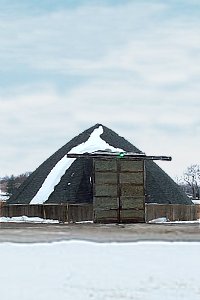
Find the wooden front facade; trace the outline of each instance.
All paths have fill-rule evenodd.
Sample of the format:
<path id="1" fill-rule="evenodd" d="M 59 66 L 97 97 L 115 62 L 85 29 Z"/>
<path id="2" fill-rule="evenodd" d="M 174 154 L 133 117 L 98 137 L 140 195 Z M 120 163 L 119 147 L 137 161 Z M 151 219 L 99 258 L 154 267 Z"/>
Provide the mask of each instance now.
<path id="1" fill-rule="evenodd" d="M 94 165 L 93 188 L 93 198 L 94 218 L 94 222 L 99 223 L 124 223 L 145 222 L 145 175 L 144 160 L 137 160 L 122 158 L 114 158 L 110 159 L 104 158 L 95 158 L 93 161 Z"/>
<path id="2" fill-rule="evenodd" d="M 84 154 L 71 153 L 67 154 L 67 157 L 72 158 L 82 158 L 93 159 L 93 219 L 95 223 L 132 223 L 145 222 L 145 160 L 160 160 L 171 161 L 171 157 L 165 156 L 148 156 L 143 153 L 125 152 L 113 152 L 109 150 L 99 150 L 91 153 L 82 153 Z"/>

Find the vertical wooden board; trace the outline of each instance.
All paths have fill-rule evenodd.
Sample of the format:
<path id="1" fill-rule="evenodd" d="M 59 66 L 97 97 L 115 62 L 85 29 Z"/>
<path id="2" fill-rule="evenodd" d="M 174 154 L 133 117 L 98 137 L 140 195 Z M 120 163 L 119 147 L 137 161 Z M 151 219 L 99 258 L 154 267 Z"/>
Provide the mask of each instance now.
<path id="1" fill-rule="evenodd" d="M 141 159 L 141 161 L 128 160 L 122 159 L 121 158 L 120 163 L 121 172 L 126 171 L 132 172 L 139 171 L 143 171 L 144 169 L 144 163 Z"/>
<path id="2" fill-rule="evenodd" d="M 168 219 L 171 221 L 175 221 L 184 220 L 186 221 L 187 212 L 186 211 L 185 211 L 183 206 L 178 204 L 178 205 L 169 206 L 171 207 L 171 211 L 172 213 L 170 217 Z M 186 212 L 186 214 L 184 213 Z"/>
<path id="3" fill-rule="evenodd" d="M 196 210 L 196 218 L 199 219 L 200 219 L 200 204 L 195 204 Z"/>
<path id="4" fill-rule="evenodd" d="M 143 186 L 144 182 L 144 173 L 142 172 L 123 172 L 122 174 L 122 171 L 119 175 L 119 180 L 121 184 L 127 183 L 132 184 L 130 183 L 135 184 L 142 184 Z"/>
<path id="5" fill-rule="evenodd" d="M 105 184 L 103 183 L 107 184 L 111 183 L 112 184 L 117 184 L 118 178 L 116 171 L 115 173 L 111 172 L 95 172 L 95 180 L 94 178 L 95 184 Z"/>
<path id="6" fill-rule="evenodd" d="M 3 204 L 0 200 L 0 217 L 2 217 L 2 210 Z"/>
<path id="7" fill-rule="evenodd" d="M 83 206 L 83 216 L 82 221 L 92 221 L 93 219 L 93 205 L 89 204 L 87 204 Z"/>
<path id="8" fill-rule="evenodd" d="M 156 215 L 154 219 L 165 217 L 167 217 L 167 214 L 169 217 L 168 208 L 165 204 L 159 204 L 155 210 L 155 213 Z"/>
<path id="9" fill-rule="evenodd" d="M 113 159 L 114 160 L 108 159 L 110 160 L 100 159 L 95 159 L 94 161 L 94 165 L 95 171 L 115 171 L 116 173 L 117 169 L 117 161 Z"/>

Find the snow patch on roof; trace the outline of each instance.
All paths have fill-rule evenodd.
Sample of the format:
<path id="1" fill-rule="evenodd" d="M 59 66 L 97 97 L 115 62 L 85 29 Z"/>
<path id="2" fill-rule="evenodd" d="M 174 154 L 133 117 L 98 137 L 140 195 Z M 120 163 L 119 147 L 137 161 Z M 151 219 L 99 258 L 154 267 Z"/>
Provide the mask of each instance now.
<path id="1" fill-rule="evenodd" d="M 49 195 L 53 192 L 56 185 L 60 182 L 61 178 L 65 173 L 67 169 L 71 166 L 75 159 L 73 158 L 67 158 L 65 155 L 55 166 L 51 171 L 45 180 L 43 184 L 37 193 L 31 201 L 30 204 L 43 204 L 46 200 L 47 202 Z M 104 150 L 119 151 L 119 152 L 123 151 L 123 149 L 115 148 L 104 141 L 100 136 L 103 132 L 103 128 L 104 127 L 100 126 L 92 132 L 89 138 L 86 142 L 79 145 L 73 148 L 68 152 L 70 153 L 74 153 L 81 154 L 87 152 L 89 153 L 100 150 Z"/>
<path id="2" fill-rule="evenodd" d="M 49 195 L 53 192 L 54 188 L 59 182 L 61 178 L 65 173 L 66 171 L 71 165 L 75 159 L 71 158 L 67 158 L 65 155 L 55 166 L 51 171 L 45 180 L 43 184 L 37 193 L 31 201 L 30 204 L 42 204 L 48 199 Z"/>

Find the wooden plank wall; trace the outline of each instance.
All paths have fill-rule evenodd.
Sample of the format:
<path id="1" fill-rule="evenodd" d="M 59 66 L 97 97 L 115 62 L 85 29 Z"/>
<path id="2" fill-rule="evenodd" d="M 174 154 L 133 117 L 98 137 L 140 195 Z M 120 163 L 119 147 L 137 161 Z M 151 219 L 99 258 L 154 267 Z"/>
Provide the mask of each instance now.
<path id="1" fill-rule="evenodd" d="M 191 221 L 195 220 L 200 219 L 200 205 L 191 205 L 171 204 L 146 204 L 145 206 L 145 210 L 146 222 L 148 222 L 154 219 L 165 217 L 170 221 Z"/>
<path id="2" fill-rule="evenodd" d="M 39 217 L 45 219 L 49 219 L 58 220 L 62 223 L 66 222 L 70 222 L 93 221 L 93 204 L 56 204 L 34 205 L 29 205 L 19 204 L 13 205 L 3 204 L 0 208 L 0 216 L 7 217 L 27 216 L 30 217 Z"/>
<path id="3" fill-rule="evenodd" d="M 145 209 L 144 202 L 145 198 L 144 185 L 144 161 L 140 160 L 140 161 L 112 158 L 114 159 L 99 158 L 94 159 L 93 194 L 94 216 L 94 223 L 132 223 L 145 222 Z"/>
<path id="4" fill-rule="evenodd" d="M 4 202 L 0 202 L 0 217 L 7 217 L 26 216 L 33 217 L 37 216 L 46 219 L 51 219 L 58 220 L 61 222 L 70 222 L 93 221 L 93 204 L 61 204 L 31 205 L 8 205 Z M 145 204 L 145 210 L 146 222 L 158 218 L 165 217 L 171 221 L 190 221 L 200 219 L 200 205 L 191 205 L 169 204 L 165 205 L 161 204 Z"/>
<path id="5" fill-rule="evenodd" d="M 0 217 L 2 217 L 2 208 L 5 204 L 5 202 L 4 201 L 0 201 Z"/>

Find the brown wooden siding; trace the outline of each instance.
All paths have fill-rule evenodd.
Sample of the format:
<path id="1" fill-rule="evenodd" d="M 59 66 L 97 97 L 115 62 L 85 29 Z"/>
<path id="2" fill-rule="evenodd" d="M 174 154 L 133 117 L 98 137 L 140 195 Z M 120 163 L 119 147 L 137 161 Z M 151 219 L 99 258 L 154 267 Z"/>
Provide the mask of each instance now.
<path id="1" fill-rule="evenodd" d="M 29 204 L 21 205 L 18 204 L 14 205 L 9 205 L 3 202 L 0 202 L 0 217 L 14 217 L 19 216 L 38 217 L 46 219 L 51 219 L 58 220 L 61 222 L 72 222 L 91 221 L 94 219 L 93 212 L 93 204 L 55 204 L 33 205 L 27 205 Z M 166 217 L 170 221 L 191 221 L 200 219 L 200 205 L 192 205 L 170 204 L 145 204 L 145 219 L 147 223 L 152 220 L 157 218 Z M 107 218 L 107 222 L 117 222 L 118 214 L 118 209 L 110 209 L 110 206 L 116 205 L 116 199 L 109 199 L 114 203 L 107 203 L 106 209 L 102 210 L 100 209 L 95 211 L 96 217 L 102 220 L 102 222 L 105 221 L 105 217 Z M 123 218 L 129 219 L 131 213 L 132 218 L 132 222 L 137 222 L 137 218 L 143 218 L 143 214 L 139 204 L 138 206 L 138 210 L 132 210 L 129 203 L 126 203 L 125 206 L 129 206 L 127 210 L 124 209 L 120 212 L 123 214 Z M 99 201 L 97 207 L 101 208 L 101 201 Z"/>
<path id="2" fill-rule="evenodd" d="M 94 222 L 99 223 L 106 223 L 113 222 L 117 223 L 136 222 L 145 222 L 144 195 L 145 194 L 144 187 L 144 161 L 127 160 L 124 158 L 120 159 L 120 158 L 110 160 L 105 158 L 94 158 L 94 182 L 93 186 L 94 196 L 93 200 L 94 208 Z"/>
<path id="3" fill-rule="evenodd" d="M 145 214 L 146 218 L 146 222 L 148 222 L 152 220 L 160 218 L 165 217 L 170 221 L 191 221 L 200 219 L 200 205 L 192 205 L 172 204 L 146 204 L 146 209 Z"/>
<path id="4" fill-rule="evenodd" d="M 4 205 L 0 207 L 0 216 L 7 217 L 15 217 L 22 216 L 35 217 L 39 217 L 45 219 L 59 220 L 61 222 L 71 222 L 92 221 L 93 219 L 93 204 L 55 204 L 33 205 L 26 205 L 28 204 L 22 205 L 18 204 L 14 205 L 8 205 L 4 204 Z"/>

